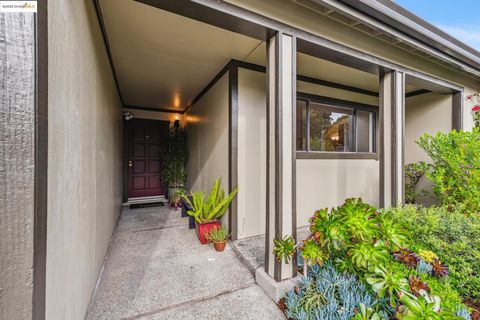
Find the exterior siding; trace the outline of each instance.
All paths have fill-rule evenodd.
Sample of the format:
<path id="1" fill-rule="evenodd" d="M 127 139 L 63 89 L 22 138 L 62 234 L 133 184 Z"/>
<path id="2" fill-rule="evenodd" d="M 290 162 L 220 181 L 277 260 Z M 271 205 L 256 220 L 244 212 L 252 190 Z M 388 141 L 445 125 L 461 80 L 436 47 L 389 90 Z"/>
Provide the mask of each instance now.
<path id="1" fill-rule="evenodd" d="M 97 281 L 122 202 L 122 106 L 115 85 L 94 7 L 93 1 L 78 1 L 61 0 L 48 2 L 49 22 L 49 129 L 48 209 L 46 311 L 47 319 L 83 319 Z"/>
<path id="2" fill-rule="evenodd" d="M 14 14 L 0 13 L 0 22 L 0 94 L 0 230 L 0 319 L 32 319 L 34 248 L 34 201 L 35 151 L 35 25 L 33 14 Z"/>
<path id="3" fill-rule="evenodd" d="M 226 73 L 200 98 L 188 111 L 185 116 L 188 139 L 188 146 L 189 158 L 187 168 L 188 175 L 187 179 L 186 188 L 192 192 L 199 191 L 206 191 L 210 190 L 214 180 L 218 178 L 222 178 L 222 187 L 226 190 L 228 189 L 229 129 L 229 122 L 228 73 Z M 227 214 L 223 219 L 225 225 L 227 220 Z"/>

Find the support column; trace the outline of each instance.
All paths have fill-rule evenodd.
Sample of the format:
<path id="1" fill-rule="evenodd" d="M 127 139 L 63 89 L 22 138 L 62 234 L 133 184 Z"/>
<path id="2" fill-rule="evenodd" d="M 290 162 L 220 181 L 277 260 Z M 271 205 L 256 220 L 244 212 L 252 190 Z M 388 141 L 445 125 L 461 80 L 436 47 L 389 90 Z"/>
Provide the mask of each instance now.
<path id="1" fill-rule="evenodd" d="M 465 101 L 464 93 L 463 91 L 459 91 L 452 94 L 452 129 L 459 131 L 463 129 L 463 119 L 464 99 Z"/>
<path id="2" fill-rule="evenodd" d="M 282 33 L 278 33 L 267 42 L 267 176 L 266 241 L 265 272 L 277 281 L 294 277 L 296 273 L 296 258 L 288 264 L 278 262 L 275 258 L 273 252 L 274 239 L 280 239 L 286 235 L 291 235 L 296 241 L 296 204 L 295 200 L 296 184 L 295 116 L 296 100 L 296 41 L 294 37 Z"/>
<path id="3" fill-rule="evenodd" d="M 380 74 L 380 143 L 379 147 L 380 161 L 380 207 L 387 207 L 394 206 L 404 203 L 404 180 L 405 148 L 405 77 L 403 73 L 396 71 Z"/>

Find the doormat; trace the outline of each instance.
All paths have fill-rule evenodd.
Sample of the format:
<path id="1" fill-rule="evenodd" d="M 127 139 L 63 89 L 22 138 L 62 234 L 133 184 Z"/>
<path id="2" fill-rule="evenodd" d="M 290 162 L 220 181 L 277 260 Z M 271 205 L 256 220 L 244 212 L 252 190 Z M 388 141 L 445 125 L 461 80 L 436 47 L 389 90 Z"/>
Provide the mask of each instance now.
<path id="1" fill-rule="evenodd" d="M 153 203 L 148 203 L 130 204 L 129 207 L 131 209 L 148 208 L 153 207 L 157 207 L 164 206 L 164 203 L 162 202 L 155 202 Z"/>

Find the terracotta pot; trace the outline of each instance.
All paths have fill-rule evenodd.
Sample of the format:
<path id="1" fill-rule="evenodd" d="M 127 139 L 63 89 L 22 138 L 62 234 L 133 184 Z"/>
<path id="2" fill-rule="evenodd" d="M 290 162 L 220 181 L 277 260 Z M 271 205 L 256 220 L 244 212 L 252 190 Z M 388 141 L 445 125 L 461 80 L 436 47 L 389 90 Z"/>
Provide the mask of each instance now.
<path id="1" fill-rule="evenodd" d="M 221 225 L 220 221 L 216 220 L 214 221 L 207 222 L 201 223 L 196 223 L 196 227 L 197 235 L 199 239 L 201 244 L 206 244 L 209 242 L 206 238 L 206 234 L 208 234 L 212 229 L 221 227 Z"/>
<path id="2" fill-rule="evenodd" d="M 227 241 L 225 240 L 226 241 L 218 242 L 214 242 L 213 244 L 216 251 L 220 252 L 224 251 L 224 250 L 226 246 Z"/>

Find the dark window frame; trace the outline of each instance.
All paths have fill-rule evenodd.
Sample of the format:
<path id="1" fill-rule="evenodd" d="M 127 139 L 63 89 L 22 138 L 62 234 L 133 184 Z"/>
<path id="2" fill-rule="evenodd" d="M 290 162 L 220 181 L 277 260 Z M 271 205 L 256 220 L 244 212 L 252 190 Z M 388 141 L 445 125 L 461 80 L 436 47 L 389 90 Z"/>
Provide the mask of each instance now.
<path id="1" fill-rule="evenodd" d="M 297 100 L 303 100 L 306 104 L 306 136 L 306 150 L 296 150 L 297 159 L 371 159 L 378 160 L 378 149 L 377 142 L 379 141 L 378 137 L 379 107 L 374 105 L 365 104 L 344 100 L 310 94 L 301 92 L 297 92 Z M 353 128 L 352 132 L 356 132 L 357 111 L 359 110 L 371 112 L 373 113 L 373 135 L 372 139 L 373 147 L 373 152 L 343 152 L 321 151 L 314 151 L 310 150 L 310 102 L 333 107 L 350 109 L 353 110 Z"/>

